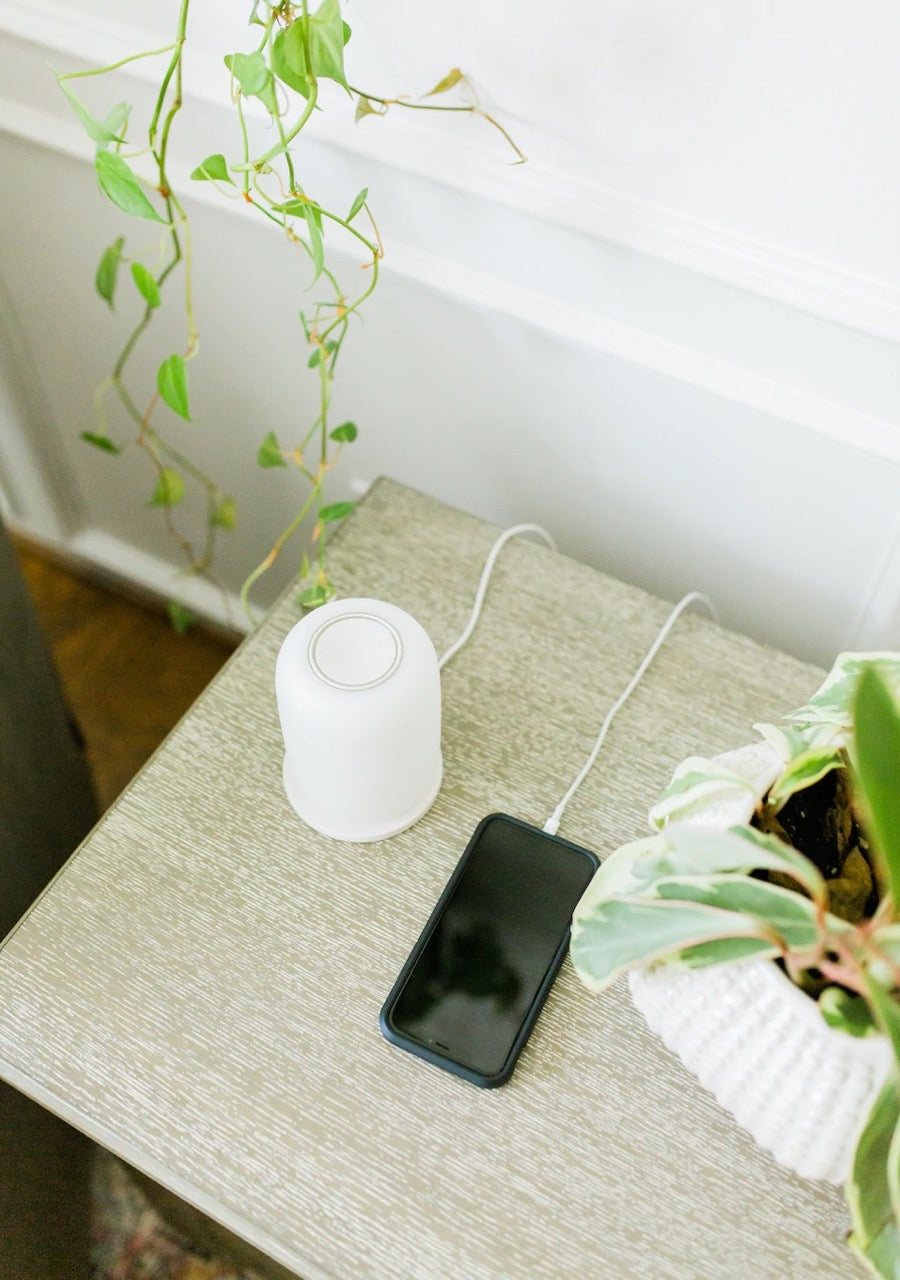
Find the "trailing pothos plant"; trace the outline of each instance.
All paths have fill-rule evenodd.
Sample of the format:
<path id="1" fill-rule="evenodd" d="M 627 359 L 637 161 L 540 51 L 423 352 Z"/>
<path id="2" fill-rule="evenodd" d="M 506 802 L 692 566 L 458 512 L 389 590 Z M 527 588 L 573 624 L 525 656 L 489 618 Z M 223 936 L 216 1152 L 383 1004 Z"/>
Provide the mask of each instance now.
<path id="1" fill-rule="evenodd" d="M 780 962 L 788 975 L 811 995 L 828 1024 L 852 1036 L 883 1035 L 893 1048 L 893 1067 L 861 1132 L 846 1189 L 852 1220 L 851 1247 L 884 1279 L 900 1276 L 900 781 L 900 658 L 897 654 L 842 655 L 818 693 L 782 724 L 756 726 L 782 758 L 783 769 L 756 805 L 752 822 L 719 832 L 691 825 L 691 819 L 711 798 L 751 784 L 715 762 L 694 758 L 684 763 L 649 816 L 661 832 L 618 849 L 603 864 L 575 912 L 571 948 L 574 965 L 587 987 L 601 990 L 628 968 L 653 964 L 699 967 L 757 958 Z"/>
<path id="2" fill-rule="evenodd" d="M 355 422 L 331 420 L 332 384 L 343 344 L 353 322 L 377 286 L 383 249 L 366 187 L 362 187 L 346 208 L 332 209 L 305 188 L 298 140 L 321 106 L 321 82 L 334 81 L 345 93 L 357 119 L 386 114 L 391 107 L 479 115 L 502 134 L 518 162 L 525 159 L 501 125 L 480 107 L 469 79 L 455 67 L 419 100 L 381 96 L 356 88 L 348 79 L 343 53 L 351 34 L 338 0 L 324 0 L 312 11 L 306 1 L 254 0 L 249 16 L 247 49 L 224 54 L 223 75 L 228 76 L 235 113 L 235 132 L 220 151 L 198 159 L 190 179 L 211 184 L 242 200 L 308 260 L 307 290 L 316 284 L 324 294 L 299 312 L 308 365 L 317 388 L 315 411 L 287 444 L 271 429 L 254 447 L 260 468 L 293 467 L 303 488 L 294 517 L 244 583 L 240 597 L 249 615 L 248 593 L 308 517 L 314 518 L 312 564 L 306 551 L 300 565 L 300 602 L 307 607 L 323 603 L 334 591 L 326 569 L 327 529 L 353 509 L 350 502 L 325 502 L 325 481 L 342 449 L 358 436 Z M 172 42 L 164 47 L 134 54 L 100 69 L 57 75 L 57 81 L 96 147 L 95 168 L 101 192 L 124 214 L 160 229 L 150 253 L 132 250 L 123 233 L 104 249 L 95 276 L 96 293 L 113 309 L 124 266 L 144 308 L 97 393 L 97 429 L 82 433 L 85 442 L 111 455 L 133 446 L 146 453 L 154 473 L 150 504 L 160 510 L 168 530 L 179 545 L 189 572 L 212 578 L 218 534 L 234 529 L 238 515 L 234 499 L 191 457 L 179 424 L 191 423 L 190 366 L 200 350 L 200 329 L 193 302 L 191 227 L 183 202 L 170 177 L 170 143 L 177 117 L 184 107 L 184 56 L 189 37 L 191 0 L 181 0 Z M 161 72 L 152 114 L 142 129 L 132 130 L 131 106 L 119 101 L 101 118 L 91 112 L 72 87 L 75 80 L 106 75 L 140 59 L 160 60 Z M 185 326 L 183 343 L 159 364 L 155 386 L 142 392 L 129 385 L 131 358 L 179 272 L 183 283 Z M 362 287 L 346 291 L 329 264 L 329 248 L 335 236 L 356 244 L 368 275 Z M 179 525 L 176 512 L 191 485 L 199 486 L 207 500 L 203 538 L 191 537 Z M 261 152 L 251 147 L 248 112 L 258 102 L 269 115 L 275 136 Z M 130 427 L 130 438 L 123 435 L 120 411 L 112 422 L 106 406 L 111 393 Z M 169 609 L 176 626 L 184 627 L 191 618 L 179 605 Z M 459 100 L 448 106 L 441 96 L 452 92 Z"/>

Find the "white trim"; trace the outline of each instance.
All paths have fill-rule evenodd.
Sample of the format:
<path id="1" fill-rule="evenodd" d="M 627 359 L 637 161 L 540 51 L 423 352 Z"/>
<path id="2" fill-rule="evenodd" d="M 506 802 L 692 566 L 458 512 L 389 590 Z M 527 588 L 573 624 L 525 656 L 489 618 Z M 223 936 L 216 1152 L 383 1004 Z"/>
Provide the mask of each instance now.
<path id="1" fill-rule="evenodd" d="M 0 487 L 0 511 L 8 521 L 32 521 L 57 539 L 63 539 L 77 528 L 82 514 L 80 498 L 68 483 L 62 472 L 58 450 L 53 446 L 57 434 L 52 413 L 47 405 L 35 363 L 23 338 L 5 280 L 0 275 Z"/>
<path id="2" fill-rule="evenodd" d="M 111 583 L 124 582 L 161 601 L 177 600 L 201 619 L 229 632 L 247 634 L 252 628 L 236 594 L 219 589 L 209 582 L 196 576 L 185 576 L 175 563 L 144 551 L 123 539 L 97 528 L 86 527 L 69 537 L 49 537 L 44 526 L 19 519 L 13 513 L 9 522 L 11 530 L 48 549 L 75 568 L 90 567 Z"/>
<path id="3" fill-rule="evenodd" d="M 573 334 L 581 345 L 800 426 L 818 434 L 893 462 L 900 462 L 900 429 L 893 420 L 860 411 L 841 401 L 820 396 L 694 348 L 677 344 L 648 330 L 631 326 L 594 310 L 564 302 L 393 239 L 383 271 L 415 281 L 480 310 L 490 310 L 532 327 L 544 327 L 541 317 L 553 313 L 555 332 Z M 27 141 L 90 163 L 94 153 L 92 144 L 77 124 L 52 119 L 42 112 L 0 96 L 0 129 Z M 189 183 L 187 166 L 171 165 L 175 181 L 190 188 L 190 197 L 245 220 L 248 226 L 259 227 L 241 201 L 223 200 L 210 184 Z"/>
<path id="4" fill-rule="evenodd" d="M 503 149 L 487 129 L 467 139 L 394 116 L 386 128 L 361 130 L 344 114 L 322 113 L 316 123 L 317 136 L 332 146 L 376 160 L 549 222 L 668 262 L 828 320 L 889 340 L 900 341 L 900 290 L 872 277 L 856 274 L 708 224 L 674 210 L 535 164 L 512 167 L 504 163 Z M 65 58 L 78 58 L 98 66 L 154 44 L 153 38 L 134 25 L 89 22 L 72 6 L 49 2 L 37 8 L 20 0 L 0 0 L 0 31 L 51 50 Z M 219 57 L 192 52 L 190 94 L 205 102 L 222 105 L 222 83 Z M 145 83 L 153 83 L 154 68 L 137 61 L 123 72 Z"/>

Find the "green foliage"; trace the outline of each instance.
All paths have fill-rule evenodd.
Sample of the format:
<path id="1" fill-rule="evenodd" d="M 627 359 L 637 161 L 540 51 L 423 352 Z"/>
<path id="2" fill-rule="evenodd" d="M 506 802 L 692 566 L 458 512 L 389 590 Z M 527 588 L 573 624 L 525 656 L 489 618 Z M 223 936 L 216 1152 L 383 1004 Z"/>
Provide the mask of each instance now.
<path id="1" fill-rule="evenodd" d="M 318 583 L 313 586 L 302 590 L 297 597 L 298 603 L 303 607 L 309 609 L 317 608 L 331 599 L 334 594 L 333 586 L 328 583 Z"/>
<path id="2" fill-rule="evenodd" d="M 115 151 L 98 150 L 95 159 L 95 167 L 100 187 L 109 200 L 122 211 L 133 216 L 159 222 L 163 221 L 148 199 L 141 187 L 138 179 L 129 166 Z"/>
<path id="3" fill-rule="evenodd" d="M 85 431 L 80 433 L 80 438 L 84 441 L 96 447 L 105 452 L 116 455 L 122 452 L 121 448 L 117 445 L 108 437 L 99 433 Z"/>
<path id="4" fill-rule="evenodd" d="M 897 1130 L 900 1119 L 900 1101 L 896 1076 L 888 1080 L 874 1104 L 859 1140 L 846 1190 L 854 1228 L 849 1238 L 850 1246 L 885 1280 L 894 1280 L 900 1268 L 900 1233 L 898 1229 L 898 1206 L 896 1202 Z"/>
<path id="5" fill-rule="evenodd" d="M 188 392 L 186 368 L 184 357 L 176 353 L 165 359 L 159 367 L 157 375 L 157 388 L 161 397 L 174 412 L 187 421 L 191 421 L 188 403 Z"/>
<path id="6" fill-rule="evenodd" d="M 225 56 L 224 62 L 244 95 L 258 98 L 274 116 L 278 110 L 275 94 L 273 75 L 262 54 L 258 52 L 249 54 L 237 53 Z"/>
<path id="7" fill-rule="evenodd" d="M 286 428 L 294 437 L 285 449 L 270 431 L 256 456 L 262 468 L 288 467 L 302 491 L 293 517 L 243 586 L 240 597 L 252 621 L 248 592 L 298 530 L 304 529 L 315 549 L 315 569 L 303 572 L 303 603 L 320 603 L 334 592 L 325 569 L 327 526 L 349 512 L 352 504 L 328 502 L 325 490 L 340 449 L 357 437 L 354 422 L 331 423 L 332 384 L 343 341 L 378 285 L 382 246 L 365 185 L 347 204 L 350 191 L 339 194 L 335 209 L 325 207 L 304 190 L 306 156 L 296 140 L 319 109 L 319 84 L 327 79 L 341 85 L 359 111 L 383 115 L 391 103 L 399 109 L 464 112 L 481 116 L 515 146 L 500 125 L 477 105 L 461 72 L 454 70 L 431 91 L 439 96 L 464 83 L 472 100 L 461 106 L 382 98 L 350 87 L 343 52 L 352 32 L 343 18 L 341 0 L 322 0 L 312 12 L 307 4 L 286 5 L 277 0 L 251 0 L 246 48 L 221 50 L 235 112 L 235 129 L 191 171 L 192 181 L 211 183 L 227 196 L 239 195 L 269 230 L 281 232 L 291 252 L 298 246 L 309 256 L 311 281 L 324 292 L 300 317 L 304 332 L 297 338 L 312 370 L 310 396 L 298 393 L 296 405 L 313 405 L 308 417 Z M 151 505 L 164 508 L 165 527 L 186 559 L 188 572 L 212 577 L 218 534 L 236 527 L 236 507 L 215 479 L 162 433 L 169 429 L 161 403 L 183 421 L 191 421 L 187 367 L 200 348 L 200 335 L 193 302 L 193 239 L 188 216 L 169 174 L 169 141 L 177 118 L 189 100 L 183 85 L 183 65 L 191 34 L 191 0 L 181 0 L 172 41 L 163 48 L 128 56 L 106 67 L 56 76 L 59 86 L 94 145 L 97 180 L 106 199 L 122 213 L 158 225 L 158 255 L 142 245 L 141 259 L 130 261 L 130 274 L 144 306 L 97 394 L 97 430 L 83 433 L 84 441 L 111 454 L 121 451 L 108 431 L 108 395 L 116 398 L 114 409 L 132 427 L 131 443 L 146 456 L 157 480 Z M 128 103 L 117 102 L 103 119 L 93 112 L 71 86 L 76 77 L 103 77 L 134 61 L 160 59 L 156 96 L 145 118 L 135 123 Z M 159 364 L 155 388 L 136 389 L 132 363 L 145 331 L 159 313 L 170 281 L 177 296 L 183 284 L 185 333 L 166 344 L 178 351 Z M 124 255 L 124 236 L 118 236 L 102 255 L 93 282 L 98 296 L 113 309 Z M 205 494 L 206 522 L 202 544 L 173 519 L 172 508 L 181 503 L 187 486 L 196 486 Z M 358 254 L 362 250 L 364 272 L 349 289 L 343 288 L 329 262 L 332 243 L 341 239 Z M 267 144 L 254 152 L 246 113 L 250 99 L 261 103 L 270 116 Z M 139 155 L 150 176 L 146 183 L 132 166 Z M 254 325 L 279 322 L 255 316 Z"/>
<path id="8" fill-rule="evenodd" d="M 185 634 L 197 620 L 197 615 L 185 606 L 176 601 L 170 601 L 167 606 L 168 616 L 174 630 L 179 634 Z"/>
<path id="9" fill-rule="evenodd" d="M 171 468 L 162 468 L 159 473 L 149 505 L 170 508 L 178 505 L 183 501 L 185 494 L 185 487 L 184 480 L 180 473 Z"/>
<path id="10" fill-rule="evenodd" d="M 274 432 L 269 432 L 264 439 L 257 453 L 257 463 L 260 468 L 283 467 L 287 468 L 287 464 L 276 436 Z"/>
<path id="11" fill-rule="evenodd" d="M 194 169 L 190 176 L 192 180 L 199 181 L 205 180 L 226 182 L 233 185 L 233 181 L 228 172 L 226 160 L 222 154 L 218 153 L 209 156 Z"/>
<path id="12" fill-rule="evenodd" d="M 595 991 L 601 991 L 635 963 L 649 963 L 703 942 L 746 936 L 758 941 L 760 954 L 771 957 L 778 954 L 778 948 L 772 940 L 761 937 L 761 923 L 701 904 L 619 898 L 612 898 L 595 904 L 588 915 L 579 908 L 574 915 L 570 948 L 573 962 L 583 982 Z"/>
<path id="13" fill-rule="evenodd" d="M 856 704 L 855 762 L 875 849 L 895 904 L 900 903 L 900 778 L 900 718 L 896 713 L 896 706 L 887 681 L 878 666 L 870 666 L 864 671 L 858 685 Z"/>
<path id="14" fill-rule="evenodd" d="M 790 797 L 799 791 L 813 785 L 831 771 L 842 766 L 843 760 L 841 753 L 835 746 L 810 748 L 793 757 L 769 791 L 768 802 L 771 808 L 776 811 L 782 807 Z"/>
<path id="15" fill-rule="evenodd" d="M 161 300 L 160 290 L 156 280 L 150 271 L 140 262 L 133 262 L 131 266 L 132 277 L 139 292 L 149 307 L 154 308 L 159 307 Z"/>
<path id="16" fill-rule="evenodd" d="M 338 443 L 351 443 L 357 438 L 358 430 L 354 423 L 349 421 L 341 424 L 329 433 L 329 438 Z"/>
<path id="17" fill-rule="evenodd" d="M 211 522 L 214 526 L 228 530 L 232 530 L 236 527 L 237 517 L 237 509 L 234 499 L 226 497 L 216 503 L 211 514 Z"/>
<path id="18" fill-rule="evenodd" d="M 120 104 L 113 109 L 112 118 L 101 122 L 90 112 L 64 78 L 54 71 L 58 85 L 78 116 L 89 137 L 98 144 L 102 144 L 121 141 L 117 129 L 127 121 L 128 109 L 126 104 Z"/>
<path id="19" fill-rule="evenodd" d="M 364 206 L 368 197 L 368 188 L 363 188 L 354 199 L 346 218 L 346 222 L 349 224 Z"/>
<path id="20" fill-rule="evenodd" d="M 649 816 L 652 825 L 661 828 L 676 817 L 683 817 L 699 803 L 705 803 L 713 796 L 741 792 L 752 798 L 754 789 L 747 779 L 731 770 L 702 757 L 689 757 L 677 767 L 672 779 L 651 810 Z"/>
<path id="21" fill-rule="evenodd" d="M 99 296 L 106 301 L 112 311 L 114 307 L 114 296 L 124 244 L 124 237 L 119 236 L 103 253 L 95 275 L 95 289 Z"/>
<path id="22" fill-rule="evenodd" d="M 322 525 L 335 522 L 345 518 L 352 513 L 355 507 L 355 503 L 346 501 L 320 507 L 319 512 L 319 520 Z"/>
<path id="23" fill-rule="evenodd" d="M 338 0 L 324 0 L 317 11 L 309 16 L 299 15 L 287 29 L 284 44 L 284 54 L 291 72 L 298 77 L 326 78 L 337 82 L 350 92 L 344 69 L 343 50 L 350 37 L 350 28 L 343 21 Z"/>
<path id="24" fill-rule="evenodd" d="M 863 1037 L 879 1033 L 869 1004 L 865 997 L 851 993 L 840 987 L 830 986 L 825 989 L 818 998 L 819 1009 L 825 1021 L 831 1026 L 856 1037 Z"/>
<path id="25" fill-rule="evenodd" d="M 453 68 L 450 72 L 439 81 L 425 96 L 428 97 L 435 96 L 446 92 L 455 87 L 466 78 L 459 68 Z"/>
<path id="26" fill-rule="evenodd" d="M 886 893 L 873 918 L 853 925 L 832 913 L 841 881 L 826 881 L 810 859 L 778 838 L 746 826 L 720 832 L 689 825 L 697 810 L 678 808 L 680 800 L 716 799 L 722 787 L 735 785 L 713 762 L 686 761 L 665 793 L 663 821 L 676 817 L 661 834 L 621 847 L 604 862 L 575 911 L 570 951 L 577 971 L 589 989 L 602 989 L 624 970 L 642 964 L 671 964 L 691 967 L 781 956 L 790 975 L 813 982 L 826 1023 L 852 1036 L 886 1035 L 893 1049 L 895 1065 L 861 1135 L 846 1193 L 853 1220 L 851 1246 L 883 1280 L 900 1278 L 900 924 L 896 909 L 900 880 L 900 668 L 897 655 L 844 655 L 808 705 L 791 714 L 785 726 L 759 726 L 787 764 L 766 799 L 766 811 L 779 808 L 788 797 L 811 786 L 835 769 L 848 769 L 848 755 L 856 762 L 856 795 L 867 818 L 868 843 L 878 856 Z"/>

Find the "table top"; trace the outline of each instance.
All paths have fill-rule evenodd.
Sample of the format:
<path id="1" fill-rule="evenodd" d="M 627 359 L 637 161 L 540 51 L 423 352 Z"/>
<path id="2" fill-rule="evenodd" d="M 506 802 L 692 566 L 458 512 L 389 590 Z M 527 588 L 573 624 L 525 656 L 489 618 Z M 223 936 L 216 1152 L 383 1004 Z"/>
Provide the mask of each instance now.
<path id="1" fill-rule="evenodd" d="M 300 613 L 289 594 L 246 641 L 8 939 L 0 954 L 0 1075 L 307 1280 L 551 1279 L 586 1274 L 613 1280 L 711 1277 L 846 1280 L 857 1268 L 843 1241 L 847 1218 L 839 1189 L 800 1181 L 760 1151 L 644 1026 L 621 983 L 601 997 L 587 993 L 566 961 L 509 1085 L 482 1091 L 387 1044 L 378 1028 L 379 1007 L 479 818 L 498 809 L 541 825 L 582 765 L 605 714 L 657 633 L 671 606 L 538 545 L 516 538 L 500 554 L 477 631 L 442 673 L 444 784 L 434 808 L 413 828 L 380 844 L 352 845 L 317 836 L 296 817 L 284 797 L 273 673 L 278 647 Z M 682 757 L 732 748 L 754 737 L 751 726 L 803 701 L 820 681 L 816 669 L 686 613 L 613 727 L 598 761 L 568 810 L 560 834 L 603 855 L 645 830 L 645 811 Z M 329 566 L 341 595 L 386 598 L 419 618 L 441 652 L 462 630 L 495 528 L 383 479 L 334 539 Z"/>

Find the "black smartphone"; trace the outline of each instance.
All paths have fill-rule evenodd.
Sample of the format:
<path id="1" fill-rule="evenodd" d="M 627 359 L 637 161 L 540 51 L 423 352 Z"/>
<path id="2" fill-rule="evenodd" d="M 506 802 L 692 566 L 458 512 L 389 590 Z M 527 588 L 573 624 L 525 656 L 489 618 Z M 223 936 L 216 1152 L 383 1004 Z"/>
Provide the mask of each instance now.
<path id="1" fill-rule="evenodd" d="M 481 1087 L 494 1087 L 508 1081 L 566 953 L 572 913 L 600 863 L 595 854 L 505 814 L 491 814 L 480 822 L 382 1008 L 380 1023 L 387 1040 Z"/>

